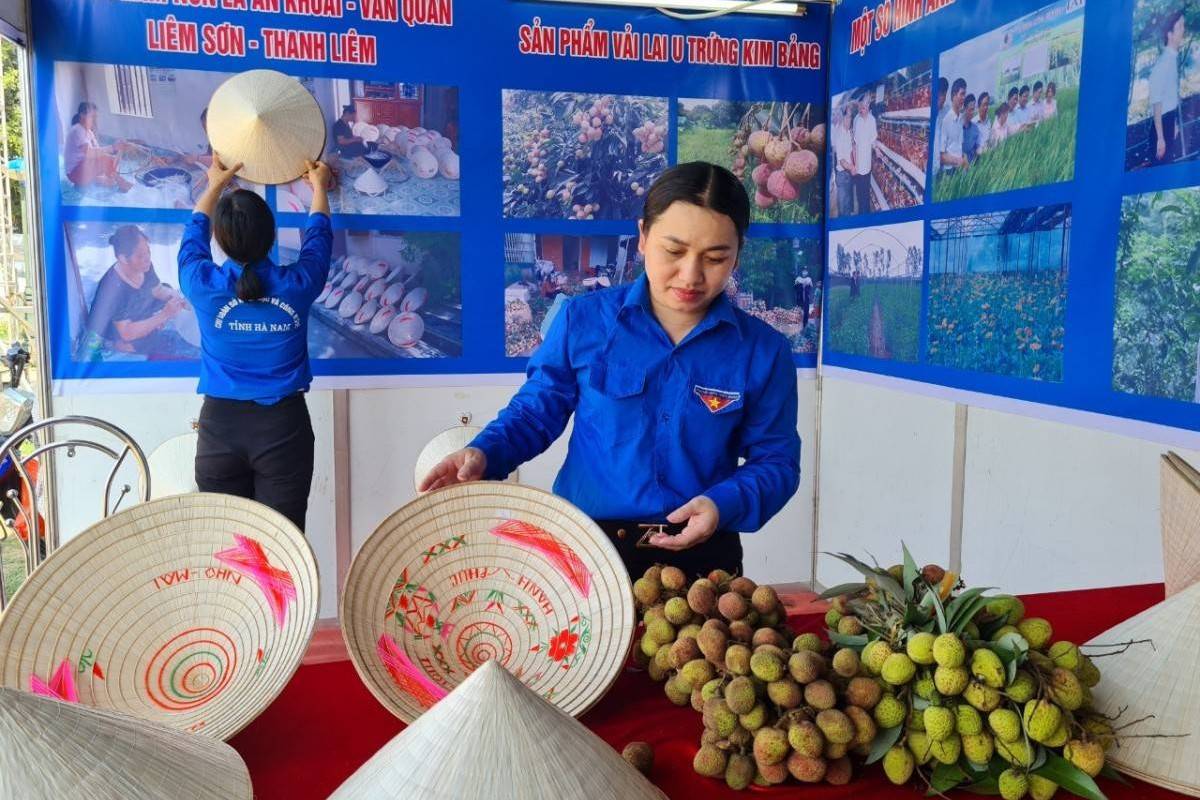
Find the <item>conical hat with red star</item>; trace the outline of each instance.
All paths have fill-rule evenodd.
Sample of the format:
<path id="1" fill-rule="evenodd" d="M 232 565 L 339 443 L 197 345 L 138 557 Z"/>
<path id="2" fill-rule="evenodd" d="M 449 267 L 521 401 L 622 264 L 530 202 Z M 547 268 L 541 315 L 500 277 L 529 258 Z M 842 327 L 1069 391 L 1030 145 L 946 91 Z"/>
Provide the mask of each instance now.
<path id="1" fill-rule="evenodd" d="M 0 685 L 99 708 L 123 712 L 176 729 L 227 739 L 248 724 L 277 696 L 301 662 L 312 635 L 318 610 L 318 576 L 314 555 L 302 533 L 282 515 L 256 502 L 223 495 L 197 493 L 165 498 L 138 505 L 101 521 L 57 549 L 21 586 L 0 621 Z"/>

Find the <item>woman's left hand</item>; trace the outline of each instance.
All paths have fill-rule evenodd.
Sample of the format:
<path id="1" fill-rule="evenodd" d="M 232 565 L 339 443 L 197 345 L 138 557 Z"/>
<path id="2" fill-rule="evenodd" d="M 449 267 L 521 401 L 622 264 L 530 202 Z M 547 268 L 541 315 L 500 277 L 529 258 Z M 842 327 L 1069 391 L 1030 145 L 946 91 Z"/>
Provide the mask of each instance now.
<path id="1" fill-rule="evenodd" d="M 207 176 L 210 187 L 214 187 L 218 189 L 223 189 L 235 176 L 238 171 L 242 168 L 243 164 L 239 163 L 230 168 L 226 168 L 218 155 L 214 152 L 212 162 L 207 171 Z"/>
<path id="2" fill-rule="evenodd" d="M 662 533 L 656 534 L 650 538 L 649 542 L 652 546 L 674 551 L 686 550 L 707 541 L 717 531 L 720 520 L 720 513 L 714 502 L 706 496 L 701 495 L 693 499 L 667 517 L 667 521 L 672 524 L 686 523 L 685 528 L 679 534 L 673 535 Z"/>

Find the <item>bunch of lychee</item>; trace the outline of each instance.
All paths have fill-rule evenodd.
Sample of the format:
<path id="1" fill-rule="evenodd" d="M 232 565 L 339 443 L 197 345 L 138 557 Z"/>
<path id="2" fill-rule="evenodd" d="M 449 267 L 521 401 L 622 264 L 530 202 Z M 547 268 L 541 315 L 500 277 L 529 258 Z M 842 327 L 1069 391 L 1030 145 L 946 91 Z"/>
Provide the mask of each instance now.
<path id="1" fill-rule="evenodd" d="M 760 209 L 770 208 L 779 203 L 798 200 L 802 187 L 813 181 L 820 169 L 819 155 L 824 151 L 825 129 L 823 124 L 818 124 L 810 131 L 801 126 L 792 127 L 789 132 L 774 134 L 767 130 L 740 130 L 733 139 L 733 173 L 742 179 L 748 168 L 756 185 L 755 204 Z"/>
<path id="2" fill-rule="evenodd" d="M 650 154 L 662 153 L 665 147 L 665 140 L 667 129 L 666 123 L 658 123 L 648 120 L 632 131 L 644 152 Z"/>
<path id="3" fill-rule="evenodd" d="M 830 663 L 823 640 L 813 632 L 796 636 L 785 627 L 786 613 L 774 589 L 718 570 L 688 585 L 685 574 L 677 568 L 655 566 L 635 582 L 634 591 L 646 627 L 634 650 L 638 662 L 645 665 L 652 679 L 662 682 L 670 702 L 702 712 L 705 729 L 693 765 L 697 774 L 722 779 L 733 789 L 781 784 L 791 779 L 807 783 L 845 784 L 851 779 L 850 752 L 865 753 L 878 729 L 869 712 L 883 691 L 874 680 L 858 678 L 859 666 L 846 655 Z"/>
<path id="4" fill-rule="evenodd" d="M 1037 772 L 1051 752 L 1093 778 L 1100 773 L 1115 736 L 1111 721 L 1093 708 L 1090 689 L 1101 679 L 1095 664 L 1072 642 L 1054 639 L 1052 626 L 1045 618 L 1027 617 L 1021 599 L 1005 595 L 990 599 L 959 632 L 938 632 L 938 625 L 910 625 L 911 609 L 895 620 L 880 615 L 876 588 L 867 597 L 836 597 L 825 621 L 837 637 L 867 639 L 866 645 L 840 647 L 832 657 L 833 665 L 858 666 L 858 680 L 869 680 L 874 694 L 863 707 L 878 727 L 894 743 L 881 759 L 887 777 L 897 785 L 909 782 L 918 770 L 943 764 L 960 766 L 964 775 L 998 774 L 996 789 L 1005 800 L 1047 800 L 1056 794 L 1057 784 Z M 944 579 L 927 589 L 951 599 Z M 893 577 L 902 574 L 900 567 L 891 569 Z"/>

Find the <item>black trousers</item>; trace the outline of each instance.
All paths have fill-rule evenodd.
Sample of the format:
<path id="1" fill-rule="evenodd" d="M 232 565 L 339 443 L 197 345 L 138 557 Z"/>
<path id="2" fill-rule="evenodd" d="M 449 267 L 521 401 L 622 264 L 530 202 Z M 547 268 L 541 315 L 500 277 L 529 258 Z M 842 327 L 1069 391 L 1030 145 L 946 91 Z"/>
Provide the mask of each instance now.
<path id="1" fill-rule="evenodd" d="M 1163 114 L 1162 119 L 1163 137 L 1166 144 L 1165 154 L 1161 160 L 1157 158 L 1157 152 L 1158 138 L 1156 129 L 1151 125 L 1151 157 L 1154 163 L 1162 164 L 1174 162 L 1181 157 L 1181 141 L 1178 137 L 1177 128 L 1179 117 L 1178 109 L 1169 112 Z"/>
<path id="2" fill-rule="evenodd" d="M 314 436 L 306 403 L 303 394 L 295 394 L 270 407 L 252 402 L 206 397 L 201 410 L 195 469 L 195 478 L 200 491 L 226 494 L 255 500 L 281 513 L 303 531 L 314 466 Z"/>
<path id="3" fill-rule="evenodd" d="M 862 214 L 871 212 L 871 173 L 864 175 L 853 175 L 853 184 L 858 206 L 857 213 Z"/>
<path id="4" fill-rule="evenodd" d="M 652 565 L 674 566 L 683 570 L 689 581 L 706 576 L 715 569 L 722 569 L 733 575 L 742 575 L 743 551 L 739 533 L 718 531 L 711 538 L 697 546 L 683 551 L 673 551 L 654 547 L 638 548 L 637 543 L 645 531 L 638 527 L 639 522 L 597 520 L 597 524 L 602 528 L 617 549 L 629 573 L 631 580 L 637 580 Z M 664 528 L 667 533 L 676 534 L 682 529 L 682 525 L 669 525 Z"/>

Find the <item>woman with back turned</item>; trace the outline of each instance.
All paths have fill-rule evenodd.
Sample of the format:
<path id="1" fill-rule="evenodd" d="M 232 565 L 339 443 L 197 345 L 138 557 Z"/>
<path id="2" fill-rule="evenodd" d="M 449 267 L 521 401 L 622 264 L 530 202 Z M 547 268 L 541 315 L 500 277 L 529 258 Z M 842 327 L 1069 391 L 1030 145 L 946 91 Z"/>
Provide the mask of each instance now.
<path id="1" fill-rule="evenodd" d="M 312 205 L 298 262 L 287 266 L 276 265 L 269 257 L 275 241 L 275 219 L 266 202 L 256 193 L 241 189 L 221 195 L 242 165 L 226 168 L 214 153 L 206 189 L 185 232 L 178 257 L 181 290 L 194 306 L 200 326 L 202 351 L 199 390 L 204 396 L 194 474 L 200 490 L 254 499 L 284 514 L 303 531 L 313 470 L 314 435 L 304 397 L 312 378 L 307 349 L 307 323 L 311 306 L 328 278 L 332 241 L 327 193 L 330 171 L 324 163 L 308 161 L 308 177 L 313 189 Z M 221 266 L 212 261 L 210 234 L 230 258 Z"/>
<path id="2" fill-rule="evenodd" d="M 611 538 L 634 578 L 655 562 L 677 566 L 693 577 L 720 568 L 736 574 L 742 572 L 741 532 L 758 530 L 788 502 L 798 487 L 800 442 L 797 430 L 797 383 L 790 343 L 770 326 L 734 307 L 724 291 L 739 258 L 750 217 L 750 202 L 741 183 L 727 169 L 697 161 L 668 169 L 649 189 L 639 229 L 646 273 L 630 285 L 579 295 L 565 305 L 529 364 L 526 383 L 499 416 L 468 447 L 446 458 L 423 480 L 422 491 L 481 478 L 500 479 L 550 446 L 574 412 L 576 423 L 554 491 L 590 515 Z M 676 531 L 652 535 L 649 548 L 638 548 L 639 523 L 674 525 Z"/>

